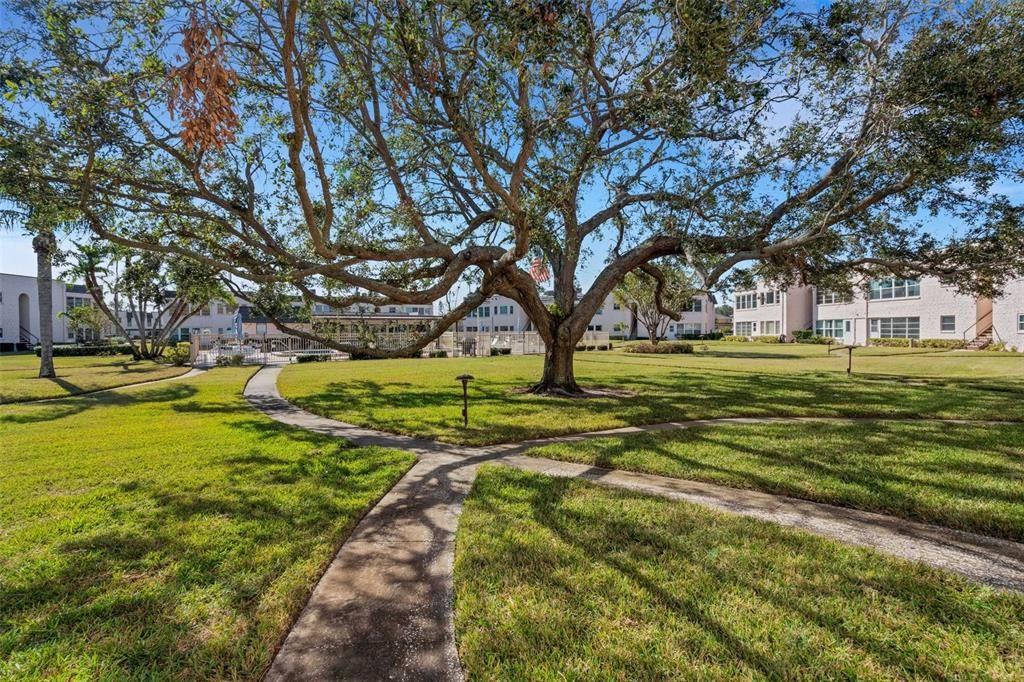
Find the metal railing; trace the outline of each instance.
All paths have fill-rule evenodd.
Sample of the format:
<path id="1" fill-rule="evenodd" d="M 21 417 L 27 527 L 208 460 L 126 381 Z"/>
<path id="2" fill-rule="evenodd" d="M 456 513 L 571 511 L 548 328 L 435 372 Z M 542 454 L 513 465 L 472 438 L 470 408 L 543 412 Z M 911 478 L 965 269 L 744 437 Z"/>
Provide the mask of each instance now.
<path id="1" fill-rule="evenodd" d="M 198 366 L 212 366 L 222 362 L 238 364 L 285 364 L 295 362 L 302 355 L 319 355 L 334 359 L 346 359 L 349 355 L 322 343 L 280 334 L 246 335 L 239 339 L 228 335 L 194 334 L 189 338 L 192 348 L 192 363 Z M 538 332 L 459 332 L 451 331 L 443 334 L 419 351 L 418 355 L 425 357 L 472 357 L 496 355 L 517 355 L 544 354 L 545 346 Z M 380 334 L 371 339 L 356 336 L 340 335 L 334 340 L 352 346 L 385 350 L 398 350 L 409 346 L 415 340 L 412 333 Z M 592 347 L 611 346 L 608 332 L 587 332 L 577 344 Z"/>
<path id="2" fill-rule="evenodd" d="M 21 343 L 32 344 L 39 344 L 39 338 L 26 328 L 22 326 L 19 326 L 19 335 Z"/>
<path id="3" fill-rule="evenodd" d="M 978 328 L 979 331 L 972 339 L 988 331 L 992 328 L 991 321 L 993 313 L 993 310 L 989 310 L 985 315 L 978 319 L 963 332 L 963 339 L 966 344 L 968 340 L 966 335 L 973 329 Z M 990 323 L 988 327 L 982 327 L 981 325 L 987 318 Z"/>

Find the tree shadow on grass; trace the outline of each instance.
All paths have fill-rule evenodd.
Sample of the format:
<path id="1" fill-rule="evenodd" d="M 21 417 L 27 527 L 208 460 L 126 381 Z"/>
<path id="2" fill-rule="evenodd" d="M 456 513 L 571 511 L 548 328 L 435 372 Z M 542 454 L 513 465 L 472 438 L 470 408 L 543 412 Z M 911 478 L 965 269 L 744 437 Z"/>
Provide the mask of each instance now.
<path id="1" fill-rule="evenodd" d="M 149 387 L 129 392 L 114 391 L 68 397 L 41 403 L 28 402 L 4 406 L 11 412 L 0 415 L 0 423 L 24 424 L 58 420 L 99 407 L 125 407 L 137 404 L 171 402 L 183 400 L 198 393 L 198 388 L 185 383 L 175 383 L 161 387 Z"/>
<path id="2" fill-rule="evenodd" d="M 670 372 L 604 374 L 577 373 L 582 385 L 599 384 L 636 393 L 633 397 L 607 397 L 580 401 L 554 397 L 513 394 L 510 389 L 518 385 L 514 380 L 490 381 L 483 377 L 470 385 L 470 429 L 461 429 L 461 391 L 453 385 L 451 391 L 439 390 L 438 385 L 364 380 L 329 383 L 319 393 L 290 397 L 297 405 L 317 414 L 408 435 L 428 435 L 452 442 L 491 443 L 578 432 L 583 418 L 606 417 L 602 428 L 704 418 L 777 416 L 876 417 L 944 417 L 1024 419 L 1024 401 L 1016 400 L 1024 385 L 1012 384 L 998 390 L 948 378 L 939 384 L 844 376 L 829 372 L 811 372 L 799 374 L 757 374 L 735 371 L 706 372 L 673 367 Z"/>
<path id="3" fill-rule="evenodd" d="M 881 662 L 894 676 L 914 676 L 923 670 L 942 676 L 951 672 L 941 647 L 913 646 L 916 632 L 934 638 L 943 627 L 983 642 L 1006 641 L 1014 628 L 984 604 L 961 600 L 963 593 L 986 594 L 979 588 L 963 586 L 962 580 L 878 556 L 866 550 L 846 548 L 839 554 L 834 543 L 792 530 L 667 501 L 651 501 L 652 512 L 619 513 L 618 502 L 642 497 L 631 493 L 601 491 L 594 496 L 609 500 L 602 505 L 588 498 L 584 483 L 498 469 L 502 484 L 475 489 L 472 501 L 495 515 L 490 524 L 502 529 L 517 521 L 507 516 L 527 502 L 526 518 L 552 534 L 568 554 L 537 538 L 527 543 L 504 540 L 510 560 L 503 568 L 503 588 L 515 593 L 517 583 L 535 589 L 532 605 L 547 599 L 590 605 L 575 614 L 584 619 L 594 612 L 593 602 L 607 599 L 610 604 L 637 603 L 636 617 L 652 613 L 657 620 L 683 619 L 716 644 L 717 650 L 667 652 L 662 665 L 685 665 L 691 653 L 700 656 L 703 663 L 727 668 L 737 662 L 767 678 L 780 679 L 811 668 L 821 677 L 845 676 L 853 665 Z M 626 581 L 619 594 L 587 594 L 595 589 L 588 579 L 587 563 L 606 567 Z M 839 656 L 820 644 L 801 650 L 778 646 L 779 627 L 813 637 L 824 634 Z M 623 665 L 623 671 L 651 664 L 640 651 L 627 651 L 610 663 Z M 495 642 L 492 657 L 520 656 L 529 633 L 523 633 L 524 644 Z M 954 675 L 974 676 L 980 659 L 953 660 Z M 571 651 L 554 649 L 554 655 L 570 657 L 581 648 L 602 648 L 573 638 Z M 715 610 L 723 599 L 732 604 L 749 604 L 749 614 Z M 881 607 L 885 611 L 888 628 L 866 628 Z M 993 658 L 1006 657 L 1013 645 L 979 652 Z M 577 637 L 608 629 L 581 625 L 574 632 Z M 680 671 L 663 668 L 646 672 L 658 676 Z M 658 627 L 659 623 L 633 623 L 633 627 Z M 762 633 L 751 625 L 767 622 L 767 629 Z M 550 557 L 570 556 L 576 559 L 554 560 Z M 851 652 L 855 661 L 842 660 Z M 527 531 L 525 538 L 541 537 Z"/>
<path id="4" fill-rule="evenodd" d="M 399 453 L 351 448 L 321 440 L 321 450 L 291 449 L 291 456 L 255 449 L 209 460 L 206 475 L 158 479 L 139 478 L 117 482 L 108 498 L 110 518 L 98 526 L 78 532 L 57 530 L 52 546 L 38 549 L 53 554 L 52 562 L 31 561 L 0 584 L 0 612 L 10 628 L 0 647 L 0 660 L 57 645 L 59 660 L 40 659 L 45 670 L 73 672 L 80 665 L 100 665 L 113 677 L 256 678 L 269 662 L 283 621 L 295 616 L 307 596 L 308 579 L 298 579 L 312 556 L 326 563 L 344 534 L 405 469 L 409 458 Z"/>
<path id="5" fill-rule="evenodd" d="M 603 438 L 561 455 L 558 448 L 550 455 L 610 469 L 625 469 L 752 489 L 897 516 L 1024 542 L 1024 448 L 1016 425 L 966 428 L 961 425 L 922 421 L 913 423 L 779 424 L 701 427 L 672 432 Z"/>

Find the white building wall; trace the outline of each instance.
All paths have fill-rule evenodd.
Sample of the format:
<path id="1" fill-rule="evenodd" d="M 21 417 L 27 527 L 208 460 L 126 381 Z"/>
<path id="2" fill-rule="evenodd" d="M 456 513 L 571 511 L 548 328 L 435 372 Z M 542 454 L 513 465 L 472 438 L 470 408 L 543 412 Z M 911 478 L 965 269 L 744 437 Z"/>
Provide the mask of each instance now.
<path id="1" fill-rule="evenodd" d="M 517 332 L 533 330 L 533 324 L 518 303 L 504 296 L 496 295 L 489 298 L 472 313 L 457 324 L 460 331 L 482 331 L 493 332 L 510 331 Z M 606 332 L 613 336 L 647 338 L 647 330 L 643 325 L 635 323 L 632 312 L 628 306 L 618 303 L 613 296 L 609 296 L 597 311 L 588 325 L 588 331 Z M 667 336 L 671 338 L 682 337 L 688 329 L 700 334 L 711 333 L 714 329 L 714 307 L 709 298 L 703 295 L 700 312 L 683 312 L 680 322 L 670 321 Z"/>
<path id="2" fill-rule="evenodd" d="M 28 322 L 24 326 L 36 340 L 39 335 L 39 307 L 37 278 L 30 276 L 0 273 L 0 341 L 7 343 L 18 343 L 20 339 L 20 328 L 23 322 Z M 65 310 L 66 296 L 66 286 L 63 281 L 53 280 L 52 285 L 53 321 L 54 341 L 58 343 L 74 341 L 73 330 L 69 329 L 65 320 L 58 316 Z M 27 320 L 22 320 L 20 300 L 23 295 L 27 303 Z"/>
<path id="3" fill-rule="evenodd" d="M 993 337 L 994 341 L 1002 341 L 1010 348 L 1019 352 L 1024 352 L 1024 279 L 1011 282 L 1005 289 L 1004 296 L 993 301 L 992 308 Z"/>
<path id="4" fill-rule="evenodd" d="M 954 289 L 942 285 L 937 279 L 925 277 L 919 281 L 920 291 L 918 295 L 889 299 L 870 299 L 865 291 L 856 291 L 847 303 L 816 303 L 813 307 L 813 325 L 817 331 L 820 321 L 842 320 L 840 340 L 846 345 L 866 345 L 868 339 L 883 336 L 880 332 L 871 332 L 870 319 L 901 318 L 919 318 L 919 339 L 938 339 L 963 340 L 965 334 L 969 342 L 978 332 L 976 325 L 978 304 L 974 298 L 958 295 Z M 942 316 L 952 316 L 956 319 L 952 331 L 943 331 L 941 325 Z"/>
<path id="5" fill-rule="evenodd" d="M 743 336 L 773 336 L 784 335 L 789 340 L 793 340 L 795 332 L 809 328 L 812 320 L 812 306 L 813 300 L 811 287 L 794 287 L 787 290 L 781 290 L 773 286 L 759 284 L 756 289 L 738 291 L 734 292 L 733 334 Z M 751 295 L 756 307 L 741 308 L 741 301 L 750 300 Z"/>

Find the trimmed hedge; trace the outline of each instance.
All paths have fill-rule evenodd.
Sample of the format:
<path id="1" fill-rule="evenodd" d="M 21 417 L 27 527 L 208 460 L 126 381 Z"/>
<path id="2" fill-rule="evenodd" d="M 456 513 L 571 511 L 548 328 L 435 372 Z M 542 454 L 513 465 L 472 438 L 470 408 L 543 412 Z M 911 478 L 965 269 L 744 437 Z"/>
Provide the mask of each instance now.
<path id="1" fill-rule="evenodd" d="M 296 355 L 296 363 L 324 362 L 329 360 L 330 356 L 325 353 L 305 353 Z"/>
<path id="2" fill-rule="evenodd" d="M 126 354 L 132 354 L 132 346 L 128 344 L 83 345 L 77 344 L 60 344 L 53 347 L 53 357 L 105 356 L 119 355 Z M 35 346 L 35 353 L 37 357 L 41 357 L 41 346 Z"/>
<path id="3" fill-rule="evenodd" d="M 511 355 L 511 348 L 490 348 L 490 356 Z"/>
<path id="4" fill-rule="evenodd" d="M 428 356 L 430 358 L 447 358 L 449 353 L 445 350 L 432 350 L 434 351 L 429 351 Z"/>
<path id="5" fill-rule="evenodd" d="M 218 355 L 215 361 L 215 365 L 218 367 L 233 366 L 242 366 L 246 357 L 242 354 L 232 354 L 230 355 Z"/>
<path id="6" fill-rule="evenodd" d="M 725 336 L 721 339 L 726 342 L 748 342 L 750 341 L 749 337 L 745 336 L 729 335 L 730 336 Z"/>
<path id="7" fill-rule="evenodd" d="M 965 347 L 965 342 L 961 339 L 917 339 L 895 338 L 874 338 L 869 341 L 874 346 L 906 348 L 911 347 L 911 341 L 913 341 L 913 347 L 925 348 L 948 349 L 961 349 Z"/>
<path id="8" fill-rule="evenodd" d="M 388 358 L 384 358 L 374 355 L 367 351 L 363 350 L 356 350 L 349 353 L 350 360 L 371 360 L 390 359 Z M 422 350 L 416 350 L 393 356 L 389 356 L 392 358 L 419 358 L 423 357 Z"/>
<path id="9" fill-rule="evenodd" d="M 778 335 L 762 335 L 758 336 L 754 336 L 753 339 L 754 342 L 771 344 L 778 344 L 783 342 Z"/>
<path id="10" fill-rule="evenodd" d="M 630 353 L 653 354 L 690 354 L 694 352 L 694 348 L 692 344 L 683 342 L 662 342 L 656 345 L 646 342 L 642 342 L 625 346 L 624 351 Z"/>

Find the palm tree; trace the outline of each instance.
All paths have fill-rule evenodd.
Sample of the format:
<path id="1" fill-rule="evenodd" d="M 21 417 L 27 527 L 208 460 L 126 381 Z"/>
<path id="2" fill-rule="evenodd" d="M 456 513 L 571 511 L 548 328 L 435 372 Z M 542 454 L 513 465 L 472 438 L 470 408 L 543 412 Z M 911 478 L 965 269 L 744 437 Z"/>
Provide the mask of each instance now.
<path id="1" fill-rule="evenodd" d="M 36 255 L 39 314 L 40 367 L 38 378 L 55 378 L 56 374 L 53 362 L 53 329 L 52 268 L 54 256 L 57 251 L 57 241 L 52 229 L 41 227 L 34 231 L 32 242 L 33 249 Z"/>

